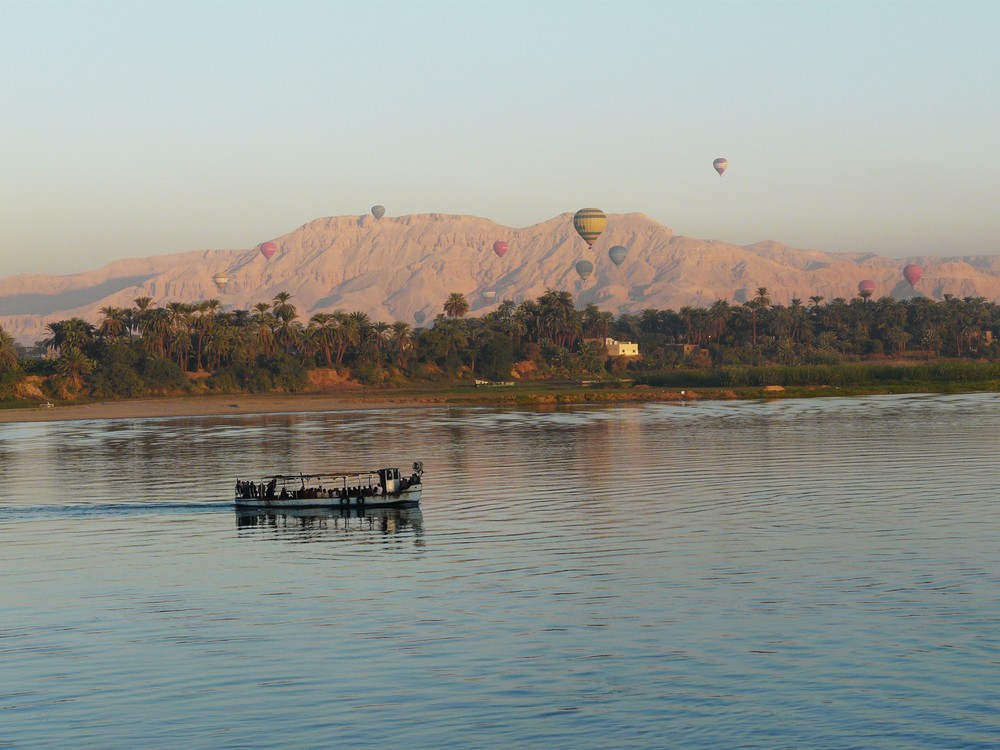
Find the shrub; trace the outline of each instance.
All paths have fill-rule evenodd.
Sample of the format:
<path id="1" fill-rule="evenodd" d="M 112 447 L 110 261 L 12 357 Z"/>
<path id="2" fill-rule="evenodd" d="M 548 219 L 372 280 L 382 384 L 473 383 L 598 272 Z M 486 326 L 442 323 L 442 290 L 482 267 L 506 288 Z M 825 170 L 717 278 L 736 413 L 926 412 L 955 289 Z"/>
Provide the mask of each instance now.
<path id="1" fill-rule="evenodd" d="M 187 379 L 180 367 L 175 363 L 169 360 L 161 358 L 147 358 L 140 365 L 140 374 L 147 387 L 152 391 L 162 393 L 187 390 L 189 386 Z"/>
<path id="2" fill-rule="evenodd" d="M 245 392 L 254 393 L 265 393 L 274 390 L 276 383 L 270 371 L 263 366 L 253 365 L 241 361 L 217 372 L 209 378 L 208 384 L 211 389 L 227 393 Z M 308 380 L 304 369 L 299 364 L 302 374 L 302 388 Z M 262 364 L 266 364 L 268 360 L 262 360 Z M 280 376 L 287 377 L 287 373 Z M 277 367 L 280 373 L 282 368 Z"/>
<path id="3" fill-rule="evenodd" d="M 98 362 L 97 367 L 91 379 L 91 390 L 94 395 L 104 398 L 124 397 L 129 398 L 141 396 L 147 392 L 147 384 L 137 373 L 137 366 L 140 356 L 135 350 L 125 344 L 116 344 L 106 348 Z"/>
<path id="4" fill-rule="evenodd" d="M 514 363 L 514 343 L 508 335 L 496 334 L 486 343 L 480 352 L 477 363 L 479 372 L 485 379 L 495 381 L 508 381 L 511 377 L 511 373 Z"/>
<path id="5" fill-rule="evenodd" d="M 307 370 L 298 359 L 286 354 L 279 354 L 266 360 L 262 364 L 264 368 L 270 375 L 271 387 L 281 389 L 291 393 L 303 390 L 308 384 L 308 377 Z"/>

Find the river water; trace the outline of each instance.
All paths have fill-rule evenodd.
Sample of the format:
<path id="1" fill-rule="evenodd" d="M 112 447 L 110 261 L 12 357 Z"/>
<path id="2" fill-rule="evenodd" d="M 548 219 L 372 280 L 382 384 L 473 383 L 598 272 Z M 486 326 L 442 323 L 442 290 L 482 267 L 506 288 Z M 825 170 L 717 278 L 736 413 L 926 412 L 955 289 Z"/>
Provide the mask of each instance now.
<path id="1" fill-rule="evenodd" d="M 438 407 L 327 413 L 0 425 L 0 746 L 78 748 L 476 747 L 967 748 L 1000 743 L 1000 503 L 996 454 L 1000 441 L 1000 395 L 965 395 L 577 407 L 548 410 Z M 237 515 L 230 502 L 237 475 L 410 465 L 425 462 L 425 491 L 419 510 L 293 516 Z"/>

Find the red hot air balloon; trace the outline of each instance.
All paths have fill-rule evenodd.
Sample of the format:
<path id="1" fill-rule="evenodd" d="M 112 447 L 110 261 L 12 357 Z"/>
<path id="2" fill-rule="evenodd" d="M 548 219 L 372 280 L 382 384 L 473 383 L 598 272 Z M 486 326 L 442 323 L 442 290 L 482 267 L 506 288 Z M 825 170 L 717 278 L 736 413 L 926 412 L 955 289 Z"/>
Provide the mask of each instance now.
<path id="1" fill-rule="evenodd" d="M 875 292 L 877 284 L 873 280 L 865 279 L 858 283 L 858 290 L 860 294 L 870 296 Z"/>
<path id="2" fill-rule="evenodd" d="M 507 252 L 509 247 L 508 242 L 501 240 L 497 240 L 493 246 L 493 250 L 498 256 L 502 258 Z"/>
<path id="3" fill-rule="evenodd" d="M 268 241 L 261 244 L 259 247 L 260 253 L 269 261 L 273 257 L 277 250 L 277 246 L 274 242 Z"/>
<path id="4" fill-rule="evenodd" d="M 923 270 L 919 265 L 910 263 L 904 267 L 903 272 L 904 277 L 911 286 L 915 286 L 919 281 L 922 276 Z"/>

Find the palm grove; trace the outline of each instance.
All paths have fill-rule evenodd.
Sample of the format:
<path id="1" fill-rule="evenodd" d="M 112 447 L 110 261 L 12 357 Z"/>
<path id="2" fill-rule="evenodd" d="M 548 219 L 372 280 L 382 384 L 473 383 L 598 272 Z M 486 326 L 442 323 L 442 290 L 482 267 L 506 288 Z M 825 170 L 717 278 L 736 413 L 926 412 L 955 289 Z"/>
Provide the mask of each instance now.
<path id="1" fill-rule="evenodd" d="M 43 344 L 52 358 L 30 361 L 7 333 L 0 328 L 0 397 L 11 399 L 18 381 L 27 374 L 44 374 L 47 396 L 133 397 L 151 393 L 178 393 L 202 388 L 220 392 L 299 391 L 307 386 L 309 369 L 327 368 L 345 371 L 361 383 L 397 385 L 425 381 L 449 381 L 472 375 L 491 380 L 508 380 L 514 367 L 536 379 L 582 375 L 627 375 L 637 380 L 683 383 L 685 373 L 704 385 L 705 372 L 737 372 L 746 368 L 835 366 L 875 358 L 925 357 L 996 361 L 1000 356 L 994 336 L 1000 331 L 1000 307 L 982 298 L 909 299 L 825 298 L 792 299 L 789 305 L 772 304 L 767 288 L 742 305 L 719 300 L 707 308 L 683 307 L 679 311 L 651 309 L 616 317 L 592 304 L 577 310 L 570 292 L 549 289 L 538 298 L 516 304 L 508 299 L 481 317 L 466 317 L 471 305 L 461 293 L 452 293 L 431 326 L 416 329 L 404 321 L 373 321 L 365 312 L 317 312 L 304 323 L 286 291 L 247 310 L 224 310 L 218 300 L 156 306 L 149 297 L 139 297 L 130 308 L 104 307 L 96 326 L 76 317 L 50 324 Z M 642 357 L 628 360 L 606 357 L 603 338 L 638 341 Z"/>

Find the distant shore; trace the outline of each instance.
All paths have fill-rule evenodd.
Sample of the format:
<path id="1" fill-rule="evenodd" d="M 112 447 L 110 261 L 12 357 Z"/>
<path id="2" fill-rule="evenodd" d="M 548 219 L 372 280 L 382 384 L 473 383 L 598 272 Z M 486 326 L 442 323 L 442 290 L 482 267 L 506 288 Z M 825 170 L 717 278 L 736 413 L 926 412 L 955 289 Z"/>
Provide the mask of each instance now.
<path id="1" fill-rule="evenodd" d="M 350 388 L 319 393 L 283 394 L 191 395 L 62 404 L 17 406 L 0 409 L 0 423 L 211 416 L 280 413 L 299 413 L 432 406 L 513 406 L 549 408 L 561 405 L 611 403 L 688 402 L 702 400 L 743 400 L 835 396 L 851 396 L 927 392 L 988 391 L 995 390 L 982 383 L 935 387 L 873 387 L 839 388 L 829 386 L 791 387 L 674 389 L 645 387 L 621 388 L 588 388 L 583 386 L 538 384 L 511 388 L 478 388 L 452 385 L 436 387 L 385 389 Z"/>

